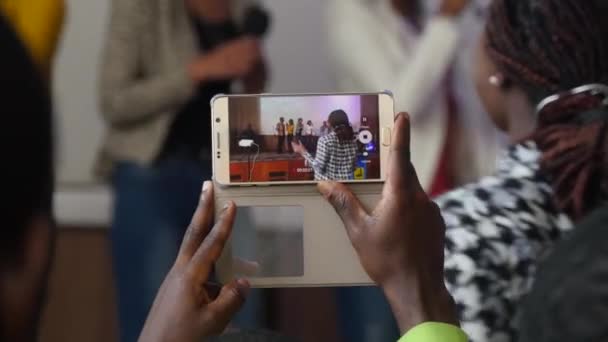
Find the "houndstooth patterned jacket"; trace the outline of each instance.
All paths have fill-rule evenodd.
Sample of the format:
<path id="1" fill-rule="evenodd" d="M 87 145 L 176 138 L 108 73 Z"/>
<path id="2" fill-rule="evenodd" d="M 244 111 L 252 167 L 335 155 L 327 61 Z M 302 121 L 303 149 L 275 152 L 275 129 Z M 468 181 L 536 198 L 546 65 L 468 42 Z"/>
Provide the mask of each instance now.
<path id="1" fill-rule="evenodd" d="M 540 154 L 534 143 L 528 142 L 512 146 L 499 161 L 498 170 L 494 176 L 487 177 L 476 183 L 451 192 L 437 199 L 447 226 L 445 272 L 447 286 L 455 299 L 463 328 L 474 342 L 503 342 L 516 340 L 518 307 L 521 299 L 529 290 L 534 277 L 537 263 L 548 250 L 572 228 L 571 220 L 553 205 L 551 187 L 541 173 L 538 161 Z"/>

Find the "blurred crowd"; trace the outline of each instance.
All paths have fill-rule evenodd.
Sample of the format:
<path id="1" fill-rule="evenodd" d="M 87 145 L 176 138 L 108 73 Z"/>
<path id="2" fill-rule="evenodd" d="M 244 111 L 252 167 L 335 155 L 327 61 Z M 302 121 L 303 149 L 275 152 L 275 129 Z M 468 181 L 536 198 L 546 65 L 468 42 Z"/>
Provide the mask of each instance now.
<path id="1" fill-rule="evenodd" d="M 411 123 L 411 161 L 422 189 L 436 200 L 446 226 L 444 282 L 454 300 L 462 328 L 473 342 L 517 341 L 521 327 L 534 320 L 522 307 L 531 289 L 541 261 L 557 245 L 564 244 L 576 224 L 588 218 L 606 200 L 605 176 L 608 82 L 608 49 L 600 39 L 607 28 L 599 1 L 559 0 L 436 0 L 328 0 L 327 5 L 327 43 L 336 92 L 371 92 L 391 90 L 396 102 L 396 112 L 408 112 Z M 210 101 L 216 94 L 263 93 L 272 80 L 263 44 L 272 15 L 261 4 L 246 0 L 113 0 L 100 70 L 100 106 L 106 129 L 94 174 L 111 185 L 114 195 L 113 222 L 110 232 L 118 303 L 121 341 L 136 341 L 161 284 L 172 266 L 199 200 L 201 181 L 212 177 Z M 396 341 L 401 334 L 381 287 L 335 289 L 340 336 L 347 341 Z M 0 0 L 0 8 L 26 45 L 47 83 L 53 81 L 52 61 L 61 30 L 64 6 L 61 0 L 39 0 L 28 6 L 15 1 Z M 263 328 L 255 316 L 266 304 L 260 299 L 234 321 L 234 326 Z M 302 135 L 315 135 L 311 122 L 300 121 L 283 126 Z M 278 151 L 292 148 L 289 140 L 278 144 Z M 538 286 L 550 287 L 545 278 Z M 533 291 L 538 297 L 546 294 L 540 290 Z M 534 336 L 528 330 L 520 336 Z"/>

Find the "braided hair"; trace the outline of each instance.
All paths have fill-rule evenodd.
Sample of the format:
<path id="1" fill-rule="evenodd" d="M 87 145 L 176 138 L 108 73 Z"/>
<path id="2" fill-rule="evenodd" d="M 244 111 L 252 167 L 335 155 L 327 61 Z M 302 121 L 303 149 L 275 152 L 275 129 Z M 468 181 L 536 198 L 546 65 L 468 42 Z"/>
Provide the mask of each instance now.
<path id="1" fill-rule="evenodd" d="M 532 102 L 536 104 L 548 96 L 590 83 L 608 83 L 608 45 L 605 39 L 608 25 L 603 11 L 594 0 L 493 0 L 487 24 L 487 50 L 490 57 L 509 81 L 522 88 Z M 540 165 L 544 173 L 548 176 L 553 188 L 557 206 L 573 218 L 578 219 L 597 206 L 608 195 L 608 144 L 605 133 L 608 128 L 608 120 L 581 121 L 581 114 L 591 110 L 608 111 L 602 104 L 602 99 L 589 92 L 565 97 L 547 106 L 538 114 L 536 130 L 530 138 L 535 141 L 542 154 Z"/>

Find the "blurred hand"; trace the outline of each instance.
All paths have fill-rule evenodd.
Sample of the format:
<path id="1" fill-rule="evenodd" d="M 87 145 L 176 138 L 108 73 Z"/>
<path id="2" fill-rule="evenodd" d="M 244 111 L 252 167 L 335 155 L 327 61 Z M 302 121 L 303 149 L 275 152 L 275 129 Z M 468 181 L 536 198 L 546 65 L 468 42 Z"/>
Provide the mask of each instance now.
<path id="1" fill-rule="evenodd" d="M 242 259 L 243 258 L 234 257 L 233 260 L 233 266 L 232 264 L 234 274 L 242 275 L 248 277 L 254 277 L 258 274 L 260 267 L 259 262 Z"/>
<path id="2" fill-rule="evenodd" d="M 443 0 L 440 11 L 440 14 L 447 16 L 456 16 L 460 14 L 468 5 L 470 1 L 471 0 Z"/>
<path id="3" fill-rule="evenodd" d="M 413 166 L 410 161 L 410 122 L 407 114 L 399 114 L 395 124 L 387 177 L 380 202 L 373 211 L 367 211 L 344 184 L 325 182 L 319 183 L 319 190 L 334 207 L 344 223 L 347 232 L 365 270 L 373 281 L 384 290 L 403 334 L 416 325 L 426 321 L 432 321 L 457 324 L 453 300 L 445 288 L 443 275 L 445 226 L 437 206 L 433 203 L 422 189 Z"/>
<path id="4" fill-rule="evenodd" d="M 253 67 L 252 71 L 245 75 L 242 80 L 243 80 L 244 89 L 246 93 L 262 93 L 266 87 L 266 85 L 268 78 L 268 69 L 263 59 L 260 59 L 257 64 Z"/>
<path id="5" fill-rule="evenodd" d="M 297 141 L 292 141 L 292 147 L 294 152 L 302 155 L 306 154 L 308 152 L 306 148 L 301 142 Z"/>
<path id="6" fill-rule="evenodd" d="M 242 78 L 249 74 L 259 62 L 261 57 L 261 50 L 257 39 L 249 37 L 245 37 L 228 42 L 216 48 L 205 55 L 200 57 L 189 65 L 189 72 L 193 80 L 200 82 L 212 80 L 221 80 L 238 78 Z"/>
<path id="7" fill-rule="evenodd" d="M 220 255 L 226 241 L 230 235 L 235 216 L 235 207 L 232 202 L 224 209 L 217 224 L 212 228 L 214 208 L 212 183 L 205 182 L 200 202 L 185 236 L 175 263 L 162 285 L 158 293 L 139 340 L 144 341 L 161 341 L 198 342 L 204 337 L 221 333 L 244 302 L 250 284 L 244 280 L 237 280 L 224 286 L 216 299 L 212 299 L 212 294 L 205 288 L 214 263 Z"/>

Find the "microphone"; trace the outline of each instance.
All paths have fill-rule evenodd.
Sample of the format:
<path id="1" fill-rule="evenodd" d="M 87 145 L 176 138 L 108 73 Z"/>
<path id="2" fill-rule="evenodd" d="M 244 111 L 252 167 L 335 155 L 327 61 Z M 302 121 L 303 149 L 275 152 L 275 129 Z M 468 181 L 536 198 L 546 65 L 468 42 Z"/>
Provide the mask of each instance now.
<path id="1" fill-rule="evenodd" d="M 244 16 L 244 20 L 242 29 L 244 34 L 255 36 L 257 38 L 261 38 L 266 35 L 270 27 L 271 19 L 270 14 L 260 6 L 250 6 L 245 12 Z"/>

